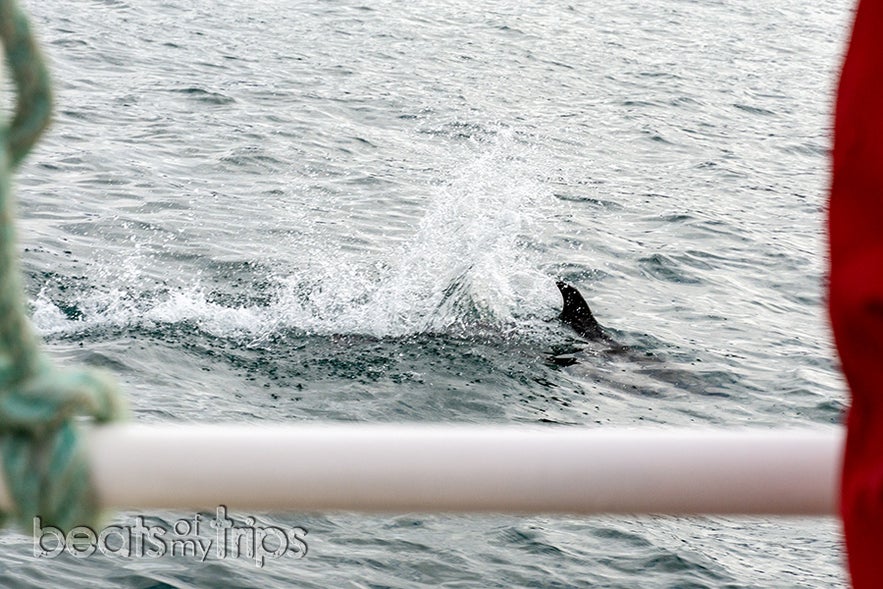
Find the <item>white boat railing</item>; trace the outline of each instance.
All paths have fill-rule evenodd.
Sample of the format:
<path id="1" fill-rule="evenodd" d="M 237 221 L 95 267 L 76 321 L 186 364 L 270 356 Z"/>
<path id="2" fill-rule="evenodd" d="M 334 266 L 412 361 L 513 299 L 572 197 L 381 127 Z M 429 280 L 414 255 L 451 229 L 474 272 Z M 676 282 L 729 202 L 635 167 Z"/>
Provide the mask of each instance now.
<path id="1" fill-rule="evenodd" d="M 337 424 L 281 425 L 142 425 L 124 424 L 94 428 L 86 433 L 95 487 L 104 508 L 244 508 L 274 511 L 456 512 L 595 514 L 715 514 L 831 516 L 835 514 L 844 434 L 842 428 L 808 429 L 641 429 L 455 425 Z M 6 490 L 0 488 L 0 507 L 10 506 Z"/>

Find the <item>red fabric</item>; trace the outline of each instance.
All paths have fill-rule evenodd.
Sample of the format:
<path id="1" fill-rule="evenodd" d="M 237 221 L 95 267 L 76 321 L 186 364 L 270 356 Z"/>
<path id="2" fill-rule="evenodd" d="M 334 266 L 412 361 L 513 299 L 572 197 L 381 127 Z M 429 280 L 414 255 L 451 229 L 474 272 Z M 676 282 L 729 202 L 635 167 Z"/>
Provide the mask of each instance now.
<path id="1" fill-rule="evenodd" d="M 829 211 L 830 267 L 829 306 L 835 340 L 852 398 L 847 420 L 847 436 L 841 492 L 841 507 L 850 573 L 855 589 L 883 589 L 883 0 L 860 0 L 853 28 L 852 37 L 842 71 L 836 105 L 832 181 Z"/>

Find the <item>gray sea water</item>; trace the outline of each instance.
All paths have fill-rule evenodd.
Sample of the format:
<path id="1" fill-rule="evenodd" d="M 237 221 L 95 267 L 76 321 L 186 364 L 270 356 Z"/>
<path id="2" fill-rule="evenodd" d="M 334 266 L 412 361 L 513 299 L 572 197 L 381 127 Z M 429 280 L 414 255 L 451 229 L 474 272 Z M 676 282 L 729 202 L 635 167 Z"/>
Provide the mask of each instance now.
<path id="1" fill-rule="evenodd" d="M 846 396 L 834 359 L 823 306 L 824 218 L 833 93 L 853 3 L 789 0 L 649 0 L 642 2 L 386 2 L 249 0 L 28 0 L 28 7 L 52 68 L 57 94 L 56 123 L 18 176 L 21 254 L 33 320 L 54 359 L 107 367 L 124 383 L 137 422 L 449 422 L 608 426 L 822 426 L 840 422 Z M 0 584 L 5 587 L 297 587 L 812 588 L 845 586 L 839 530 L 834 519 L 603 517 L 310 514 L 236 514 L 251 525 L 306 530 L 307 555 L 286 554 L 257 567 L 254 558 L 181 555 L 35 557 L 32 535 L 4 531 L 0 537 Z M 615 339 L 662 362 L 644 364 L 600 353 L 554 320 L 559 310 L 558 277 L 578 286 Z M 110 521 L 129 526 L 139 515 L 167 530 L 192 513 L 120 513 Z"/>

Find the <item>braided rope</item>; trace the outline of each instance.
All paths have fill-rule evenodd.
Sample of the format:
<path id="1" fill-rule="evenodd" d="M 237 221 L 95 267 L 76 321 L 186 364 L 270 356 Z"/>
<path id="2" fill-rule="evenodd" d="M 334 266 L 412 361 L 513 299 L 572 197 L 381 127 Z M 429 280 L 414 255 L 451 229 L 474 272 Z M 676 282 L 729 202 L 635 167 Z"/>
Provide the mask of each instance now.
<path id="1" fill-rule="evenodd" d="M 17 91 L 16 111 L 8 127 L 0 128 L 0 450 L 7 487 L 14 504 L 10 513 L 0 514 L 0 522 L 10 517 L 27 530 L 34 516 L 40 516 L 45 523 L 66 530 L 76 525 L 94 525 L 98 512 L 98 502 L 90 482 L 89 470 L 82 442 L 75 425 L 76 416 L 88 416 L 100 423 L 118 418 L 124 413 L 124 405 L 113 381 L 99 372 L 57 370 L 40 351 L 37 340 L 27 319 L 15 244 L 10 176 L 34 145 L 49 122 L 51 111 L 51 95 L 48 75 L 26 18 L 13 0 L 0 0 L 0 37 Z"/>

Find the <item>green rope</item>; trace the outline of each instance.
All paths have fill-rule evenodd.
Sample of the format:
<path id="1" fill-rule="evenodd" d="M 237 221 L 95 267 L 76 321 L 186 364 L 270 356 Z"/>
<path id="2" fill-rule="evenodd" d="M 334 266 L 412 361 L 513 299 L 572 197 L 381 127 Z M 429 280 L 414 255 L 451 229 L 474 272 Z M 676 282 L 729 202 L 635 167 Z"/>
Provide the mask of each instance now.
<path id="1" fill-rule="evenodd" d="M 105 422 L 121 417 L 125 407 L 112 380 L 97 372 L 56 370 L 41 352 L 26 315 L 15 244 L 10 180 L 11 172 L 20 164 L 48 124 L 51 113 L 51 95 L 48 75 L 26 19 L 13 0 L 0 0 L 0 36 L 17 92 L 15 115 L 8 127 L 0 128 L 0 451 L 7 487 L 14 506 L 9 513 L 0 513 L 0 523 L 11 517 L 25 529 L 31 529 L 34 516 L 40 516 L 44 525 L 52 525 L 67 530 L 77 525 L 94 525 L 98 515 L 97 497 L 92 487 L 83 443 L 75 425 L 76 416 L 89 416 L 97 422 Z"/>

